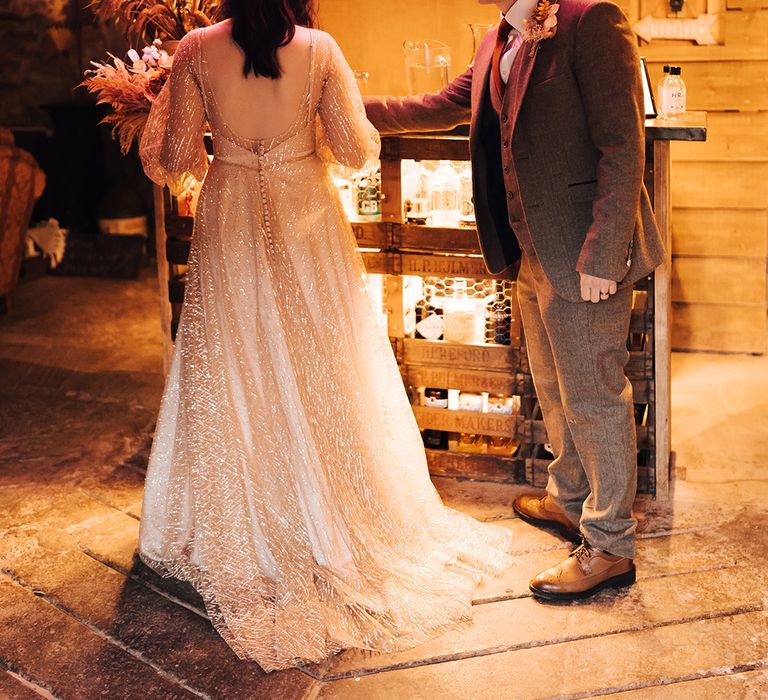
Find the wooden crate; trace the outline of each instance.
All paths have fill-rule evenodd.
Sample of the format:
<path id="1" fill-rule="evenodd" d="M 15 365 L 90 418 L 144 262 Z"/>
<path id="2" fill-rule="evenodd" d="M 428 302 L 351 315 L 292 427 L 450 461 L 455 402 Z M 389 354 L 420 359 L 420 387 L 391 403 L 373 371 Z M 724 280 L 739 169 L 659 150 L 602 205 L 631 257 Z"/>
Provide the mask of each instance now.
<path id="1" fill-rule="evenodd" d="M 404 223 L 400 179 L 401 159 L 428 160 L 466 160 L 466 144 L 454 136 L 442 137 L 409 136 L 384 139 L 382 154 L 382 187 L 384 195 L 381 222 L 354 223 L 357 240 L 378 249 L 363 254 L 369 271 L 389 275 L 388 290 L 396 298 L 388 299 L 389 325 L 404 380 L 412 397 L 420 386 L 521 396 L 520 412 L 512 417 L 414 405 L 415 415 L 421 429 L 482 434 L 489 436 L 514 436 L 519 443 L 518 452 L 508 456 L 431 449 L 427 450 L 432 474 L 545 486 L 551 455 L 546 448 L 548 441 L 528 366 L 524 342 L 519 326 L 508 346 L 459 346 L 450 343 L 405 337 L 400 276 L 449 277 L 492 279 L 482 260 L 475 230 L 422 227 Z M 664 497 L 668 487 L 668 404 L 659 409 L 655 353 L 657 345 L 653 309 L 661 297 L 662 308 L 669 308 L 668 294 L 657 295 L 654 276 L 637 284 L 628 344 L 632 349 L 627 373 L 632 382 L 637 415 L 639 491 Z M 668 149 L 654 149 L 652 141 L 649 146 L 646 182 L 658 205 L 669 206 Z M 661 433 L 663 478 L 657 478 L 657 435 Z M 658 364 L 663 384 L 668 381 L 668 359 Z M 661 347 L 667 356 L 669 351 L 666 325 L 662 330 Z M 668 401 L 669 391 L 665 386 L 660 394 Z"/>

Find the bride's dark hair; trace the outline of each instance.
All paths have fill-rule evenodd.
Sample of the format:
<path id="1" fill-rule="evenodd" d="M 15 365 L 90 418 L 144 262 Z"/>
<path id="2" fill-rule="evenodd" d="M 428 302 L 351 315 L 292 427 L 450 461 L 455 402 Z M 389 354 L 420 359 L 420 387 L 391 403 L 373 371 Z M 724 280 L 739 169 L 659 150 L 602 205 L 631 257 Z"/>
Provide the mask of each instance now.
<path id="1" fill-rule="evenodd" d="M 278 79 L 282 72 L 277 55 L 277 49 L 289 43 L 294 37 L 296 25 L 311 27 L 314 25 L 313 0 L 222 0 L 219 17 L 232 19 L 232 38 L 238 44 L 245 54 L 243 74 L 246 78 L 252 71 L 255 76 L 261 76 Z"/>

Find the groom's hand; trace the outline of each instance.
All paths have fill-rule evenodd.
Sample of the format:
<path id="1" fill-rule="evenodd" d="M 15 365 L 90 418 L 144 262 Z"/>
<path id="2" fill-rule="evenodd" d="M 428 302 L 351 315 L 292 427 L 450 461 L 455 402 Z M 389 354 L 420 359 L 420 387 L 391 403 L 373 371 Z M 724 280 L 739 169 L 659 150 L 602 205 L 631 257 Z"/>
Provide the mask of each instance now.
<path id="1" fill-rule="evenodd" d="M 580 282 L 581 296 L 584 301 L 590 301 L 594 303 L 607 299 L 617 291 L 617 282 L 592 276 L 584 273 L 580 273 Z"/>

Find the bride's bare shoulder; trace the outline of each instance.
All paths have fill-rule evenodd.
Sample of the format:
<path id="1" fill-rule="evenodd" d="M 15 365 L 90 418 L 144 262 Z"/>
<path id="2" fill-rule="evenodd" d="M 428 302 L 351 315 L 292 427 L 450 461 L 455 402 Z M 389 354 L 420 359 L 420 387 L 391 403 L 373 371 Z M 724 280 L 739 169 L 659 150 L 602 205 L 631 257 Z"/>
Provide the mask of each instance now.
<path id="1" fill-rule="evenodd" d="M 194 33 L 198 33 L 198 39 L 207 43 L 219 41 L 223 39 L 228 40 L 231 36 L 232 19 L 226 19 L 211 25 L 193 30 L 190 34 Z"/>
<path id="2" fill-rule="evenodd" d="M 302 45 L 309 45 L 312 41 L 312 33 L 317 34 L 319 30 L 312 30 L 306 27 L 296 25 L 295 30 L 293 41 L 297 42 Z"/>

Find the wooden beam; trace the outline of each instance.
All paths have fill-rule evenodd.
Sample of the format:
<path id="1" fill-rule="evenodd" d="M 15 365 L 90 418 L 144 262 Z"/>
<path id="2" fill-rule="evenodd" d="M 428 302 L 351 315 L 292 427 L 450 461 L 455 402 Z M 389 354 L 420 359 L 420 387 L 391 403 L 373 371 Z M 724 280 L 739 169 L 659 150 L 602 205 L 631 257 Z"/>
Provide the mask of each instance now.
<path id="1" fill-rule="evenodd" d="M 670 487 L 671 421 L 671 300 L 670 296 L 671 280 L 671 251 L 670 228 L 671 201 L 670 188 L 670 141 L 653 141 L 654 161 L 654 206 L 655 216 L 666 244 L 665 262 L 654 272 L 654 367 L 655 393 L 654 430 L 655 434 L 656 498 L 660 500 L 668 500 Z"/>

